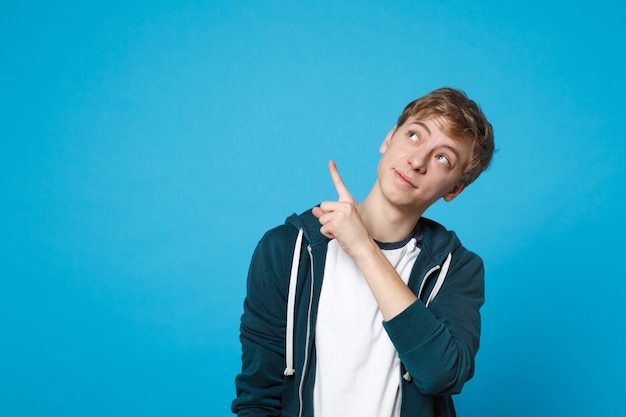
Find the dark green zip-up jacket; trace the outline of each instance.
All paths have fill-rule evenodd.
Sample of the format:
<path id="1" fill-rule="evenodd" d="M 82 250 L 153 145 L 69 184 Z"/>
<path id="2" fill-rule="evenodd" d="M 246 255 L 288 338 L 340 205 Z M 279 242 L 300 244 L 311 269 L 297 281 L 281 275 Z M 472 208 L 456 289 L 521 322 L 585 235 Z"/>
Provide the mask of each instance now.
<path id="1" fill-rule="evenodd" d="M 247 294 L 241 319 L 242 371 L 236 378 L 237 397 L 232 404 L 232 411 L 240 416 L 254 416 L 313 417 L 313 391 L 315 376 L 315 328 L 318 303 L 322 285 L 328 239 L 319 232 L 320 224 L 310 210 L 300 215 L 290 215 L 285 224 L 269 231 L 262 237 L 254 253 L 248 275 Z M 465 382 L 473 376 L 474 360 L 479 346 L 480 326 L 479 310 L 484 300 L 484 272 L 482 260 L 475 254 L 464 248 L 455 234 L 432 220 L 421 218 L 418 225 L 423 238 L 420 253 L 413 267 L 408 284 L 419 299 L 394 318 L 382 323 L 399 355 L 402 365 L 398 372 L 402 390 L 401 417 L 447 417 L 455 415 L 451 395 L 460 392 Z M 300 229 L 303 233 L 303 244 L 297 254 L 299 261 L 294 307 L 292 372 L 286 372 L 287 301 L 295 243 Z"/>

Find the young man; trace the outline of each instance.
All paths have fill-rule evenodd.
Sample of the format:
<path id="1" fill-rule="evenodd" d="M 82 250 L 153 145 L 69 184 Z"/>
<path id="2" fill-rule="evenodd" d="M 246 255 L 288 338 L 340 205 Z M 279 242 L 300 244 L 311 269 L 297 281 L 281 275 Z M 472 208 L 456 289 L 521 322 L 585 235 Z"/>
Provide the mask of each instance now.
<path id="1" fill-rule="evenodd" d="M 258 245 L 251 263 L 243 315 L 241 319 L 242 371 L 236 378 L 237 396 L 231 410 L 241 416 L 376 417 L 421 416 L 455 416 L 452 398 L 473 375 L 480 334 L 480 309 L 484 299 L 483 263 L 479 257 L 462 246 L 456 235 L 437 223 L 421 216 L 439 198 L 450 202 L 489 166 L 494 148 L 492 128 L 477 104 L 460 91 L 443 87 L 407 105 L 380 147 L 381 156 L 375 183 L 366 198 L 358 205 L 341 180 L 334 162 L 328 164 L 339 201 L 327 201 L 302 214 L 289 217 L 285 224 L 267 232 Z"/>

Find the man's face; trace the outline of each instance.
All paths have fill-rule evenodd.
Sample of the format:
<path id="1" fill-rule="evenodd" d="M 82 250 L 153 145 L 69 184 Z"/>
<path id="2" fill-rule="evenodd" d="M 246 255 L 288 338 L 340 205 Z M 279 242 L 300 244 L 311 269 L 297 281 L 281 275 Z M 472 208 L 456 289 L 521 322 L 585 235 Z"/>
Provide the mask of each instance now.
<path id="1" fill-rule="evenodd" d="M 470 161 L 471 147 L 468 142 L 450 138 L 442 131 L 445 121 L 442 117 L 434 116 L 421 121 L 412 116 L 401 126 L 391 130 L 380 147 L 381 157 L 378 168 L 378 181 L 382 196 L 392 204 L 403 209 L 424 211 L 442 196 L 446 201 L 452 201 L 466 186 L 460 182 L 464 169 Z"/>

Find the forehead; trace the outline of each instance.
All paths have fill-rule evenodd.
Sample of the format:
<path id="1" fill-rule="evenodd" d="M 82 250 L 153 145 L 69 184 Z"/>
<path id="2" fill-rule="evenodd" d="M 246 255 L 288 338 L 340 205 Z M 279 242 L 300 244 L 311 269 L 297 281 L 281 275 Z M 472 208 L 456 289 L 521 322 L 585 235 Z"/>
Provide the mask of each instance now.
<path id="1" fill-rule="evenodd" d="M 408 117 L 406 119 L 401 126 L 398 126 L 399 128 L 413 124 L 424 125 L 429 128 L 432 126 L 442 131 L 443 133 L 448 134 L 449 128 L 451 124 L 445 116 L 435 114 L 431 114 L 425 115 L 416 114 Z"/>

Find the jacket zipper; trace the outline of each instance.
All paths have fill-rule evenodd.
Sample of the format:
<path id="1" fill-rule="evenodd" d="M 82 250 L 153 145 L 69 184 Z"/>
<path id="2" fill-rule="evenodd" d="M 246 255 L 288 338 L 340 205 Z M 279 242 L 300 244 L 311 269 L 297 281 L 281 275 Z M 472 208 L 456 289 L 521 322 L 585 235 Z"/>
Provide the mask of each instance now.
<path id="1" fill-rule="evenodd" d="M 301 373 L 300 383 L 298 388 L 299 402 L 299 417 L 302 417 L 303 413 L 303 387 L 305 375 L 306 370 L 308 366 L 308 359 L 309 345 L 311 329 L 311 312 L 313 301 L 313 297 L 315 277 L 312 251 L 310 245 L 307 245 L 307 249 L 309 254 L 310 260 L 311 281 L 310 288 L 310 294 L 308 310 L 307 315 L 307 329 L 305 345 L 305 354 L 302 372 Z"/>

